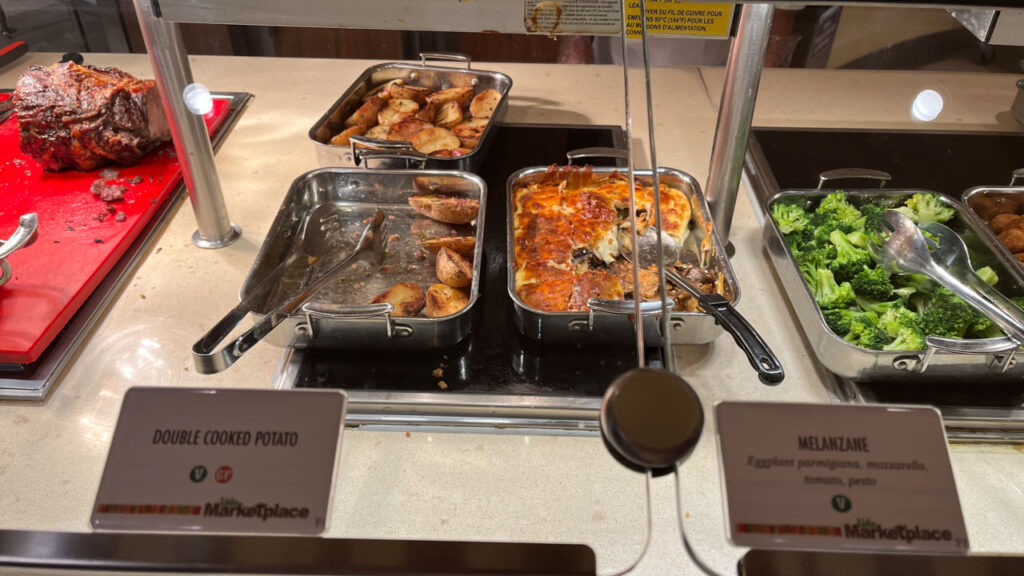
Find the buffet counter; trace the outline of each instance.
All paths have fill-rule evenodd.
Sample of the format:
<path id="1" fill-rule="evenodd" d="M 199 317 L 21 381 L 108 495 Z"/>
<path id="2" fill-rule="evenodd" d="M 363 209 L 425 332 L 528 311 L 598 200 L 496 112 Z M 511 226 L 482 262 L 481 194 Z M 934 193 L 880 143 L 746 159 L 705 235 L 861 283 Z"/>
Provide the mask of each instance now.
<path id="1" fill-rule="evenodd" d="M 191 57 L 194 78 L 214 91 L 248 91 L 256 97 L 215 158 L 230 216 L 245 231 L 241 240 L 228 248 L 209 251 L 196 248 L 190 240 L 196 222 L 186 202 L 180 201 L 167 225 L 45 402 L 0 402 L 0 528 L 89 532 L 89 517 L 123 394 L 131 386 L 267 388 L 282 352 L 266 343 L 253 349 L 229 371 L 211 376 L 194 373 L 190 345 L 236 303 L 239 289 L 293 179 L 318 165 L 307 130 L 371 61 Z M 618 465 L 594 434 L 538 434 L 420 428 L 346 430 L 326 537 L 499 540 L 584 543 L 595 549 L 601 574 L 626 568 L 642 551 L 645 530 L 644 477 Z M 701 396 L 709 419 L 702 440 L 681 471 L 679 486 L 684 527 L 696 552 L 719 572 L 732 573 L 743 551 L 727 544 L 712 412 L 715 402 L 730 400 L 829 402 L 814 360 L 761 246 L 762 230 L 748 196 L 740 193 L 730 240 L 736 250 L 732 263 L 743 291 L 739 307 L 775 351 L 788 373 L 781 387 L 763 387 L 728 337 L 707 345 L 676 348 L 679 371 Z M 755 122 L 771 125 L 922 127 L 908 119 L 909 99 L 923 85 L 938 79 L 949 103 L 935 129 L 1020 130 L 1009 115 L 1017 78 L 997 75 L 766 70 Z M 514 79 L 506 122 L 622 125 L 623 113 L 620 67 L 480 63 L 473 67 L 503 72 Z M 1018 529 L 1024 513 L 1024 449 L 1021 445 L 951 445 L 951 455 L 973 552 L 1024 552 L 1024 532 Z M 659 163 L 706 180 L 723 73 L 717 69 L 657 69 L 653 78 Z M 653 482 L 653 542 L 635 574 L 698 573 L 685 554 L 679 538 L 673 481 L 666 477 Z M 86 62 L 98 66 L 116 66 L 140 77 L 153 77 L 146 55 L 88 54 Z M 0 72 L 0 87 L 10 88 L 27 65 L 57 62 L 59 54 L 33 54 Z M 634 139 L 642 142 L 648 132 L 640 110 L 634 110 Z M 633 102 L 641 101 L 642 80 L 634 73 Z"/>

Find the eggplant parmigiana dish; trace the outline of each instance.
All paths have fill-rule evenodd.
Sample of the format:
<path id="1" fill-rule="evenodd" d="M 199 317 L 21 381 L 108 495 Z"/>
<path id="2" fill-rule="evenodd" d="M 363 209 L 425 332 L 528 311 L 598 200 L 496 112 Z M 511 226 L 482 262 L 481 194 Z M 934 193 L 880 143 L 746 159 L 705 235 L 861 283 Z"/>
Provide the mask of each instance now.
<path id="1" fill-rule="evenodd" d="M 589 166 L 551 166 L 543 176 L 514 189 L 514 249 L 515 291 L 527 307 L 548 312 L 588 311 L 587 302 L 592 298 L 623 300 L 634 296 L 632 265 L 621 254 L 631 252 L 632 231 L 629 215 L 629 184 L 627 176 L 616 171 L 596 175 Z M 692 208 L 686 193 L 661 183 L 660 187 L 661 231 L 682 246 L 690 232 Z M 723 277 L 716 269 L 676 264 L 675 268 L 708 293 L 716 292 L 732 300 Z M 635 187 L 638 235 L 642 235 L 653 222 L 653 189 L 637 180 Z M 640 295 L 643 300 L 657 300 L 659 296 L 656 267 L 640 270 Z M 700 311 L 696 301 L 679 288 L 668 285 L 669 297 L 676 302 L 675 311 L 693 312 Z M 702 253 L 710 249 L 710 222 L 706 222 Z"/>

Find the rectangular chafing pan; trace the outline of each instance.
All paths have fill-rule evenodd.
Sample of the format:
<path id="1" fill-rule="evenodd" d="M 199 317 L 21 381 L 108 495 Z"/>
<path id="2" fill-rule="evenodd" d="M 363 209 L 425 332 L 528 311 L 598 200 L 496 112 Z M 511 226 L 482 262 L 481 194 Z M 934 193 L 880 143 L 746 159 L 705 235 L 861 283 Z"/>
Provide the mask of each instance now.
<path id="1" fill-rule="evenodd" d="M 354 157 L 352 146 L 332 146 L 329 139 L 344 128 L 344 122 L 362 103 L 363 97 L 374 88 L 386 82 L 399 78 L 409 83 L 433 89 L 472 86 L 478 91 L 494 89 L 502 94 L 501 100 L 480 138 L 477 147 L 469 154 L 456 158 L 425 157 L 425 168 L 475 171 L 481 164 L 495 132 L 495 123 L 502 120 L 507 109 L 508 96 L 513 80 L 501 73 L 471 69 L 471 62 L 468 56 L 448 54 L 421 54 L 421 64 L 399 63 L 385 63 L 369 67 L 310 129 L 309 136 L 316 150 L 317 159 L 319 166 L 357 166 L 361 159 Z M 428 66 L 426 62 L 428 58 L 464 61 L 466 68 L 462 69 L 440 66 Z M 394 166 L 394 162 L 380 166 Z M 411 143 L 406 149 L 412 150 Z"/>
<path id="2" fill-rule="evenodd" d="M 307 172 L 293 182 L 242 287 L 240 296 L 242 300 L 292 252 L 303 249 L 299 237 L 307 217 L 320 205 L 332 204 L 338 217 L 331 221 L 330 254 L 316 259 L 303 258 L 283 275 L 277 287 L 261 302 L 253 302 L 252 313 L 263 316 L 290 295 L 298 292 L 329 266 L 351 252 L 368 218 L 379 209 L 387 213 L 388 252 L 380 268 L 374 269 L 364 263 L 312 297 L 299 314 L 294 314 L 265 338 L 276 345 L 295 348 L 428 349 L 452 346 L 470 333 L 472 309 L 479 296 L 486 186 L 479 177 L 462 172 L 435 170 L 369 170 L 346 168 L 324 168 Z M 473 278 L 469 291 L 469 304 L 457 314 L 441 318 L 391 316 L 378 305 L 368 305 L 370 299 L 398 282 L 411 281 L 425 289 L 437 281 L 433 256 L 421 250 L 412 227 L 423 223 L 448 227 L 458 235 L 475 235 L 476 244 L 473 256 Z M 479 200 L 480 210 L 474 223 L 457 227 L 433 222 L 415 213 L 408 203 L 408 195 L 429 189 L 443 191 Z"/>
<path id="3" fill-rule="evenodd" d="M 988 220 L 982 216 L 986 212 L 984 204 L 991 202 L 996 205 L 989 207 L 997 213 L 1004 212 L 1018 214 L 1024 209 L 1024 188 L 1014 185 L 1018 178 L 1024 178 L 1024 169 L 1016 171 L 1010 186 L 1003 187 L 985 186 L 971 188 L 964 192 L 962 198 L 965 215 L 977 231 L 980 238 L 995 252 L 1000 254 L 1006 261 L 1011 263 L 1008 267 L 1020 284 L 1024 286 L 1024 262 L 1018 260 L 1002 242 L 992 229 Z M 1008 206 L 1001 206 L 1006 200 L 1010 201 Z"/>
<path id="4" fill-rule="evenodd" d="M 798 266 L 781 232 L 770 215 L 771 206 L 778 201 L 796 199 L 813 202 L 835 190 L 786 190 L 768 199 L 763 238 L 772 262 L 804 332 L 818 360 L 829 370 L 839 376 L 859 381 L 915 381 L 956 377 L 995 379 L 1019 382 L 1024 372 L 1024 364 L 1013 361 L 1017 346 L 1006 338 L 967 340 L 957 340 L 928 337 L 929 349 L 918 351 L 895 351 L 871 350 L 848 343 L 828 328 L 812 294 L 801 276 Z M 960 204 L 944 196 L 938 195 L 949 206 L 955 209 L 956 216 L 946 223 L 964 239 L 970 250 L 974 267 L 991 266 L 1001 278 L 997 288 L 1008 296 L 1024 296 L 1024 288 L 1004 256 L 994 251 L 973 224 Z M 913 189 L 887 189 L 858 190 L 846 188 L 845 192 L 855 205 L 879 198 L 899 203 L 914 194 L 929 191 Z"/>
<path id="5" fill-rule="evenodd" d="M 507 223 L 508 293 L 514 304 L 516 325 L 520 332 L 531 339 L 553 343 L 619 344 L 634 341 L 635 333 L 633 323 L 634 305 L 632 301 L 604 301 L 600 311 L 578 312 L 548 312 L 535 309 L 524 303 L 518 296 L 515 289 L 514 251 L 515 215 L 514 193 L 516 189 L 545 174 L 549 167 L 533 167 L 520 170 L 510 176 L 507 182 Z M 692 176 L 681 171 L 669 168 L 658 168 L 659 183 L 680 190 L 689 200 L 691 208 L 690 234 L 700 241 L 704 238 L 705 222 L 711 222 L 710 211 L 698 184 Z M 671 317 L 671 340 L 673 344 L 703 344 L 715 340 L 724 331 L 709 314 L 691 312 L 672 312 Z M 725 284 L 732 295 L 732 304 L 737 304 L 740 297 L 739 286 L 718 235 L 712 231 L 709 264 L 723 276 Z M 644 340 L 650 345 L 658 345 L 662 340 L 657 316 L 653 314 L 644 317 Z M 637 180 L 647 187 L 653 186 L 653 172 L 649 170 L 638 170 L 633 172 Z M 612 167 L 593 167 L 594 174 L 609 174 L 617 169 Z M 661 314 L 660 302 L 648 302 L 651 312 Z"/>

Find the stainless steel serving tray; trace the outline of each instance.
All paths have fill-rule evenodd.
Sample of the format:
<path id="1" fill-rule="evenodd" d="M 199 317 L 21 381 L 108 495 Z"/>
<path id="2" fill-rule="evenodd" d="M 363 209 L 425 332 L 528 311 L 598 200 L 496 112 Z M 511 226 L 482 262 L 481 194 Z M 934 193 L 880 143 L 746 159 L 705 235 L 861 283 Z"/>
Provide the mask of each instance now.
<path id="1" fill-rule="evenodd" d="M 507 75 L 496 72 L 471 69 L 471 62 L 468 56 L 451 54 L 425 53 L 421 55 L 421 64 L 399 63 L 386 63 L 373 66 L 367 69 L 310 129 L 309 136 L 315 148 L 319 166 L 358 166 L 361 160 L 355 156 L 353 147 L 330 145 L 329 139 L 344 128 L 344 122 L 362 103 L 363 97 L 372 89 L 386 82 L 399 78 L 409 83 L 433 89 L 472 86 L 478 90 L 494 89 L 503 94 L 500 102 L 479 140 L 477 147 L 469 154 L 456 158 L 440 158 L 423 155 L 426 168 L 475 171 L 481 164 L 495 132 L 494 123 L 502 121 L 507 109 L 508 94 L 513 82 Z M 459 60 L 465 63 L 464 69 L 440 66 L 427 66 L 427 59 Z M 388 141 L 384 146 L 393 149 L 401 143 Z M 388 167 L 398 165 L 393 161 L 379 167 Z M 407 150 L 413 151 L 410 143 L 402 143 Z"/>
<path id="2" fill-rule="evenodd" d="M 886 351 L 872 350 L 853 345 L 833 333 L 827 326 L 810 290 L 804 281 L 783 235 L 772 218 L 767 215 L 763 231 L 764 243 L 801 325 L 818 360 L 829 370 L 841 377 L 859 381 L 882 380 L 904 381 L 957 377 L 1013 380 L 1019 382 L 1024 372 L 1024 364 L 1013 359 L 1018 347 L 1007 338 L 964 340 L 927 337 L 929 349 L 918 351 Z M 1000 277 L 999 290 L 1010 296 L 1024 296 L 1024 288 L 1004 255 L 994 251 L 958 203 L 940 195 L 944 203 L 956 210 L 956 216 L 946 224 L 961 235 L 971 251 L 973 264 L 977 267 L 991 266 Z M 859 204 L 870 198 L 882 198 L 898 202 L 916 193 L 930 191 L 913 189 L 863 190 L 843 188 L 853 204 Z M 766 202 L 769 215 L 772 204 L 781 200 L 814 202 L 834 190 L 787 190 L 773 196 Z"/>
<path id="3" fill-rule="evenodd" d="M 486 185 L 478 176 L 462 172 L 435 170 L 368 170 L 348 168 L 322 168 L 305 173 L 293 182 L 241 289 L 240 299 L 244 299 L 267 276 L 294 251 L 301 250 L 299 238 L 303 223 L 314 209 L 326 203 L 334 204 L 341 214 L 336 232 L 330 235 L 331 255 L 311 261 L 304 259 L 283 275 L 276 289 L 270 291 L 263 302 L 254 302 L 252 312 L 258 316 L 265 315 L 288 296 L 297 292 L 335 261 L 350 253 L 368 218 L 379 209 L 387 214 L 389 240 L 386 257 L 380 269 L 356 269 L 312 297 L 299 314 L 294 314 L 265 338 L 278 346 L 298 348 L 425 349 L 452 346 L 470 333 L 471 311 L 479 296 L 480 269 L 483 258 L 483 226 L 485 219 Z M 437 283 L 433 256 L 417 257 L 419 235 L 411 231 L 412 222 L 436 223 L 416 214 L 408 204 L 408 195 L 426 188 L 458 188 L 457 194 L 480 200 L 480 211 L 474 224 L 454 228 L 470 228 L 477 241 L 473 257 L 473 278 L 469 291 L 470 304 L 456 314 L 441 318 L 391 316 L 386 305 L 368 305 L 370 298 L 398 282 L 413 281 L 425 290 L 430 284 Z"/>
<path id="4" fill-rule="evenodd" d="M 518 296 L 515 289 L 514 253 L 515 215 L 514 194 L 516 189 L 545 174 L 549 167 L 533 167 L 520 170 L 511 175 L 507 182 L 507 217 L 508 293 L 514 304 L 516 325 L 522 334 L 534 340 L 555 343 L 621 344 L 635 340 L 633 323 L 634 305 L 632 301 L 600 301 L 599 310 L 593 309 L 589 312 L 548 312 L 535 309 L 524 303 Z M 709 208 L 698 184 L 692 176 L 681 171 L 669 168 L 658 168 L 659 182 L 683 192 L 689 200 L 692 209 L 691 234 L 702 240 L 705 233 L 704 223 L 712 221 Z M 672 312 L 671 317 L 671 339 L 674 344 L 704 344 L 712 341 L 724 332 L 711 315 L 693 312 Z M 732 303 L 737 304 L 740 297 L 739 286 L 718 235 L 712 232 L 711 242 L 713 247 L 712 264 L 723 277 L 733 296 Z M 649 314 L 645 315 L 643 325 L 645 341 L 651 345 L 658 345 L 662 339 L 657 316 L 661 313 L 661 302 L 645 302 L 644 306 Z M 646 186 L 653 186 L 653 172 L 649 170 L 634 171 L 635 178 Z M 594 174 L 608 174 L 618 169 L 611 167 L 593 167 Z"/>
<path id="5" fill-rule="evenodd" d="M 991 228 L 988 222 L 979 214 L 973 205 L 982 197 L 990 196 L 1003 197 L 1015 197 L 1020 204 L 1024 205 L 1024 188 L 1012 185 L 1007 187 L 997 187 L 985 186 L 972 188 L 964 192 L 962 199 L 965 215 L 977 232 L 980 238 L 995 252 L 1001 255 L 1006 261 L 1010 262 L 1009 270 L 1020 284 L 1024 286 L 1024 267 L 1001 241 Z"/>

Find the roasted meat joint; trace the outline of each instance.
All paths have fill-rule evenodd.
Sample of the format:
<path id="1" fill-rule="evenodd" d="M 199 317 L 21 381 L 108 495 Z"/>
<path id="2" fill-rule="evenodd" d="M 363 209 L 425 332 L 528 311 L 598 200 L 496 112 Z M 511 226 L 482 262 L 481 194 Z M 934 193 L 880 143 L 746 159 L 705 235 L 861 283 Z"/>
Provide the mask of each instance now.
<path id="1" fill-rule="evenodd" d="M 170 131 L 154 81 L 138 79 L 116 68 L 99 68 L 67 62 L 46 67 L 32 66 L 18 79 L 13 100 L 17 114 L 21 150 L 38 161 L 46 171 L 59 171 L 67 169 L 91 170 L 106 164 L 130 165 L 136 163 L 148 152 L 170 138 Z"/>

